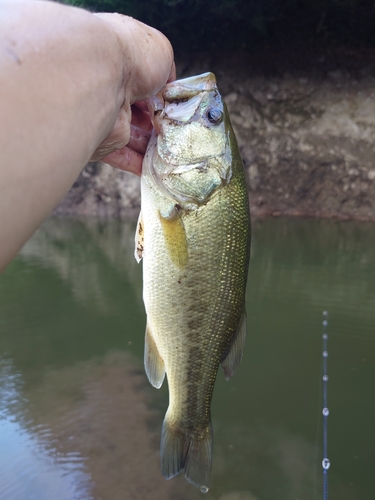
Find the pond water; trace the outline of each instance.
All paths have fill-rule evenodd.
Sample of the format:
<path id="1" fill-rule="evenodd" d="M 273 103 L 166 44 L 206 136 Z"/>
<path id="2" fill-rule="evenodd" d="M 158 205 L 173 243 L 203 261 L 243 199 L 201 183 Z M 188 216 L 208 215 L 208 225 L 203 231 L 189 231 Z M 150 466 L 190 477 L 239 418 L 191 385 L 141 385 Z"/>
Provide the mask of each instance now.
<path id="1" fill-rule="evenodd" d="M 330 414 L 328 418 L 329 500 L 369 500 L 375 498 L 375 392 L 375 228 L 373 224 L 304 219 L 266 219 L 253 221 L 253 241 L 247 298 L 249 337 L 241 366 L 228 383 L 219 371 L 213 399 L 214 456 L 211 489 L 205 496 L 180 477 L 165 482 L 160 473 L 158 451 L 161 426 L 168 400 L 166 384 L 158 391 L 150 386 L 143 371 L 143 343 L 145 316 L 142 300 L 141 269 L 133 257 L 135 222 L 89 220 L 49 219 L 0 278 L 0 500 L 94 500 L 155 499 L 192 500 L 200 498 L 224 500 L 316 500 L 322 498 L 322 311 L 329 311 L 328 397 Z"/>

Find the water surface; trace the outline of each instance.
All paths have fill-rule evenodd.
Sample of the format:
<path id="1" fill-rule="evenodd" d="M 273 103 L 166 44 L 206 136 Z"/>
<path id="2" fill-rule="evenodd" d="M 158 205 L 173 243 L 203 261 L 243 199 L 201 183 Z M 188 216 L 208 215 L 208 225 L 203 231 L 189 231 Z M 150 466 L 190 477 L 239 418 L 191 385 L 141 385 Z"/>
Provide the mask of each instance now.
<path id="1" fill-rule="evenodd" d="M 142 367 L 145 316 L 142 301 L 141 268 L 133 258 L 135 223 L 116 221 L 49 219 L 0 278 L 0 500 L 94 500 L 153 499 L 194 500 L 204 496 L 179 477 L 167 482 L 160 475 L 158 451 L 161 425 L 168 401 L 166 386 L 158 391 L 149 385 Z M 373 500 L 375 493 L 375 425 L 375 225 L 364 223 L 288 219 L 254 220 L 252 253 L 247 298 L 249 336 L 241 367 L 228 383 L 219 372 L 213 403 L 214 453 L 212 484 L 206 500 L 316 500 L 321 498 L 322 427 L 321 406 L 321 311 L 329 310 L 329 456 L 331 463 L 329 478 L 330 500 Z"/>

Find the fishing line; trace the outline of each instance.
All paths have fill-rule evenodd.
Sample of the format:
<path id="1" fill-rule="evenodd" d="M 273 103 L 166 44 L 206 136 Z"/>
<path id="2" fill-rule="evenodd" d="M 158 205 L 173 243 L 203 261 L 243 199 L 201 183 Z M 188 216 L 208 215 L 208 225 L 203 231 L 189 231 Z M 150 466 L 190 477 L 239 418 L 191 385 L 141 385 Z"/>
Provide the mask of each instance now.
<path id="1" fill-rule="evenodd" d="M 322 431 L 323 437 L 323 457 L 321 462 L 323 479 L 323 500 L 328 500 L 328 470 L 330 466 L 330 462 L 328 458 L 328 418 L 329 414 L 328 403 L 328 336 L 327 332 L 328 322 L 328 312 L 323 310 L 322 333 L 322 353 L 320 370 L 322 382 L 319 382 L 318 408 L 316 430 L 315 446 L 314 469 L 313 492 L 312 498 L 320 498 L 320 495 L 317 495 L 317 472 L 319 449 L 319 436 Z"/>
<path id="2" fill-rule="evenodd" d="M 330 467 L 330 462 L 328 458 L 328 418 L 329 414 L 328 401 L 328 338 L 327 330 L 328 324 L 328 312 L 323 310 L 323 320 L 322 324 L 323 328 L 322 342 L 323 352 L 322 350 L 323 364 L 323 374 L 322 378 L 323 382 L 323 407 L 322 411 L 323 419 L 323 457 L 322 461 L 323 483 L 323 500 L 328 500 L 328 471 Z"/>

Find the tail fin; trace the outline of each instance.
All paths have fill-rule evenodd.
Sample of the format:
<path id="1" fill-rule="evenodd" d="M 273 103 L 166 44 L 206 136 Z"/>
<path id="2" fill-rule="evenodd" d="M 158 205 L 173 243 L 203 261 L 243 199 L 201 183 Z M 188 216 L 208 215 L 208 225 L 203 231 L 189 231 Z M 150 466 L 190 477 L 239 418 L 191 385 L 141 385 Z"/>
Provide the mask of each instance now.
<path id="1" fill-rule="evenodd" d="M 174 431 L 169 424 L 166 416 L 163 424 L 161 444 L 161 467 L 163 476 L 168 480 L 178 474 L 183 470 L 186 478 L 192 484 L 197 487 L 204 493 L 208 492 L 210 480 L 212 464 L 212 427 L 211 422 L 205 430 L 202 436 L 196 437 L 186 432 L 186 435 L 182 430 Z"/>

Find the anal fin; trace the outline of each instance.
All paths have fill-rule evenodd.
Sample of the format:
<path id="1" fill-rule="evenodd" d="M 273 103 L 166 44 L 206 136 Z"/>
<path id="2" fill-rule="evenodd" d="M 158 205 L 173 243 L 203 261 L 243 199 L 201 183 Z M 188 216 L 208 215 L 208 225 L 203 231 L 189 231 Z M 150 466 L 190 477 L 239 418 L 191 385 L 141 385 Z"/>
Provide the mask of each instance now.
<path id="1" fill-rule="evenodd" d="M 164 362 L 160 355 L 158 351 L 153 337 L 152 332 L 148 324 L 147 324 L 146 328 L 145 337 L 145 343 L 144 360 L 145 370 L 149 380 L 152 385 L 157 388 L 160 388 L 163 382 L 165 375 L 165 371 Z"/>
<path id="2" fill-rule="evenodd" d="M 142 212 L 140 212 L 138 219 L 136 231 L 135 236 L 135 258 L 137 261 L 139 263 L 143 256 L 144 246 L 144 224 L 143 219 Z"/>
<path id="3" fill-rule="evenodd" d="M 247 327 L 247 319 L 246 312 L 245 310 L 239 323 L 239 327 L 238 328 L 232 344 L 228 353 L 226 357 L 222 362 L 222 366 L 226 380 L 232 377 L 237 367 L 240 363 L 242 358 L 246 339 Z"/>

